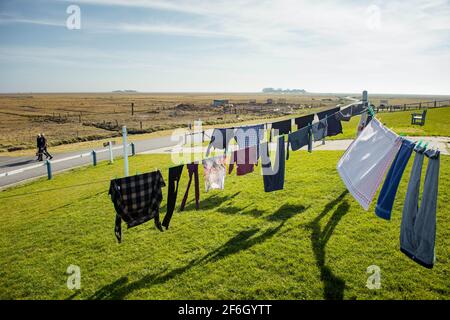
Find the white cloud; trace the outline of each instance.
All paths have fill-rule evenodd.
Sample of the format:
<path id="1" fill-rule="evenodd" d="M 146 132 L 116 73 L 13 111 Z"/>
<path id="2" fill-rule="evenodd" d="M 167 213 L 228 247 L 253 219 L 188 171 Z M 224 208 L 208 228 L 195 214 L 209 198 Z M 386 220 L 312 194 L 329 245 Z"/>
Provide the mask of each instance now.
<path id="1" fill-rule="evenodd" d="M 130 16 L 130 20 L 99 22 L 92 15 L 83 27 L 86 32 L 155 34 L 225 39 L 231 44 L 206 56 L 201 56 L 201 62 L 191 60 L 185 61 L 183 56 L 174 54 L 171 58 L 171 67 L 181 66 L 190 70 L 188 66 L 204 66 L 203 86 L 210 86 L 213 80 L 218 89 L 232 84 L 245 90 L 253 90 L 262 86 L 304 87 L 316 91 L 350 91 L 360 86 L 379 91 L 416 91 L 441 92 L 448 91 L 450 84 L 447 76 L 450 71 L 450 5 L 447 0 L 409 0 L 340 1 L 272 0 L 156 0 L 77 0 L 83 13 L 84 5 L 119 6 L 149 10 L 163 10 L 165 18 L 173 11 L 184 18 L 177 22 L 167 21 L 161 18 L 144 21 Z M 129 51 L 127 55 L 130 65 L 145 65 L 145 58 L 136 51 Z M 50 21 L 16 18 L 15 22 L 55 25 L 61 25 Z M 154 56 L 162 67 L 166 57 Z M 221 77 L 214 77 L 215 70 L 220 70 Z M 202 79 L 197 75 L 199 87 Z"/>

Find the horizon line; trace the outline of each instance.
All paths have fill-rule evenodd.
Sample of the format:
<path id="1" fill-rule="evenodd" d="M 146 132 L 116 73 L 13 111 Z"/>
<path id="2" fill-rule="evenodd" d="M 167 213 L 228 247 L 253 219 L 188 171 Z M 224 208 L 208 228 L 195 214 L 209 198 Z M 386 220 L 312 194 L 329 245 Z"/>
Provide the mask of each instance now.
<path id="1" fill-rule="evenodd" d="M 170 95 L 175 94 L 250 94 L 273 95 L 359 95 L 363 92 L 311 92 L 307 91 L 303 93 L 275 92 L 249 91 L 138 91 L 115 90 L 111 91 L 33 91 L 11 92 L 0 92 L 0 95 L 14 95 L 37 94 L 166 94 Z M 415 96 L 450 96 L 450 93 L 405 93 L 383 92 L 376 92 L 372 93 L 368 90 L 369 95 L 392 95 Z"/>

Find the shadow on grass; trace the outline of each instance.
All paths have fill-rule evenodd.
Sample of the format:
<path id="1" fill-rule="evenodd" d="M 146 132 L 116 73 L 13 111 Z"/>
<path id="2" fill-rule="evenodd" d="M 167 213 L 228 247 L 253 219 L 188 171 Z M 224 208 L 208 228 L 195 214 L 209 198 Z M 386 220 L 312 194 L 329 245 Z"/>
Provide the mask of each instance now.
<path id="1" fill-rule="evenodd" d="M 92 295 L 89 299 L 107 299 L 118 300 L 123 299 L 133 291 L 152 286 L 164 283 L 182 274 L 192 268 L 196 266 L 202 265 L 219 260 L 247 249 L 255 245 L 263 242 L 277 233 L 283 225 L 282 222 L 278 227 L 269 229 L 257 236 L 254 236 L 261 230 L 257 228 L 241 231 L 224 244 L 201 258 L 193 260 L 186 265 L 172 270 L 169 272 L 163 272 L 146 276 L 134 282 L 128 283 L 128 277 L 123 277 L 104 287 Z"/>
<path id="2" fill-rule="evenodd" d="M 156 285 L 164 283 L 182 274 L 195 266 L 205 265 L 246 250 L 255 245 L 260 244 L 271 238 L 278 233 L 288 219 L 307 209 L 303 206 L 284 205 L 273 214 L 267 218 L 271 221 L 278 221 L 282 220 L 278 226 L 270 228 L 259 234 L 260 228 L 253 228 L 241 231 L 219 247 L 199 259 L 195 259 L 183 266 L 172 270 L 168 272 L 164 271 L 156 274 L 147 275 L 136 281 L 128 283 L 128 277 L 123 277 L 108 285 L 102 288 L 92 295 L 89 299 L 108 299 L 117 300 L 122 299 L 134 291 Z"/>
<path id="3" fill-rule="evenodd" d="M 302 213 L 310 208 L 310 206 L 306 207 L 302 205 L 298 205 L 284 204 L 284 205 L 280 207 L 277 211 L 270 215 L 266 217 L 266 220 L 271 221 L 285 221 L 289 219 L 298 214 Z"/>
<path id="4" fill-rule="evenodd" d="M 199 206 L 200 210 L 208 210 L 219 207 L 221 204 L 234 198 L 238 195 L 239 195 L 240 191 L 228 196 L 221 196 L 218 194 L 214 194 L 205 199 L 204 200 L 200 199 Z M 185 207 L 184 211 L 188 211 L 195 210 L 195 201 L 193 200 L 189 200 L 191 201 L 188 201 Z"/>
<path id="5" fill-rule="evenodd" d="M 328 242 L 340 220 L 348 211 L 350 206 L 346 200 L 342 202 L 343 198 L 347 195 L 348 191 L 344 190 L 337 198 L 326 205 L 323 210 L 312 222 L 308 224 L 308 228 L 312 229 L 311 238 L 312 245 L 317 265 L 320 270 L 320 274 L 321 280 L 324 284 L 324 298 L 328 300 L 342 300 L 345 287 L 345 281 L 333 274 L 332 270 L 326 265 L 325 259 L 326 253 L 325 249 Z M 320 221 L 337 205 L 338 205 L 331 217 L 323 228 L 320 227 Z"/>

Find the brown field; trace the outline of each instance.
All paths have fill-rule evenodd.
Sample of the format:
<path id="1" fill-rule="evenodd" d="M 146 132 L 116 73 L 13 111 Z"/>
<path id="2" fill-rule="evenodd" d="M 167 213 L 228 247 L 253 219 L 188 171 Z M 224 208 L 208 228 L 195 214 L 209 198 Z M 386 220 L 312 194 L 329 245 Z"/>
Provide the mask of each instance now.
<path id="1" fill-rule="evenodd" d="M 226 93 L 215 94 L 185 93 L 181 94 L 111 93 L 79 93 L 75 94 L 0 94 L 0 154 L 6 155 L 10 152 L 35 148 L 36 133 L 44 132 L 51 146 L 90 141 L 119 136 L 119 131 L 122 125 L 126 125 L 130 134 L 147 134 L 186 126 L 194 120 L 201 119 L 205 125 L 218 125 L 265 118 L 280 117 L 290 114 L 308 113 L 311 107 L 317 110 L 347 103 L 346 95 L 320 94 L 292 94 Z M 371 96 L 371 102 L 378 106 L 380 99 L 389 99 L 389 103 L 400 104 L 434 100 L 429 96 L 389 96 Z M 220 107 L 211 106 L 213 99 L 228 99 L 232 106 Z M 266 104 L 267 99 L 273 99 L 273 105 Z M 134 102 L 134 115 L 130 110 Z"/>

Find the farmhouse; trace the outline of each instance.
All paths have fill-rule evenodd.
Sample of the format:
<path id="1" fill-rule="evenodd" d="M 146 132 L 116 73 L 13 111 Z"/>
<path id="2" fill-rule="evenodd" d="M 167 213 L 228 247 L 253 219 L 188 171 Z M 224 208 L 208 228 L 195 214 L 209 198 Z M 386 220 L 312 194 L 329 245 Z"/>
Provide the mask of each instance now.
<path id="1" fill-rule="evenodd" d="M 223 106 L 229 104 L 229 100 L 226 100 L 223 99 L 219 100 L 213 100 L 213 106 L 219 107 L 217 106 Z"/>

